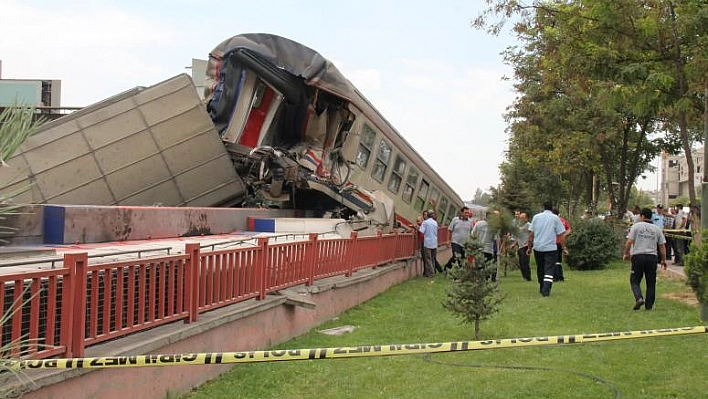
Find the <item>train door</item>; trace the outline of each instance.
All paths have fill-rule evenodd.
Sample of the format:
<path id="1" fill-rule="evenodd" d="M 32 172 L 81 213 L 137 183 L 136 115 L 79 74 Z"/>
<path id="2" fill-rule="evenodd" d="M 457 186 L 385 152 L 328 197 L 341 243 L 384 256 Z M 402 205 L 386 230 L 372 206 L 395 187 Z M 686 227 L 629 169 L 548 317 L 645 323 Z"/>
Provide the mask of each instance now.
<path id="1" fill-rule="evenodd" d="M 274 119 L 276 113 L 284 96 L 259 78 L 254 72 L 247 70 L 242 75 L 238 87 L 238 98 L 232 110 L 232 114 L 228 125 L 222 136 L 222 140 L 233 143 L 237 143 L 249 148 L 254 148 L 261 145 Z"/>

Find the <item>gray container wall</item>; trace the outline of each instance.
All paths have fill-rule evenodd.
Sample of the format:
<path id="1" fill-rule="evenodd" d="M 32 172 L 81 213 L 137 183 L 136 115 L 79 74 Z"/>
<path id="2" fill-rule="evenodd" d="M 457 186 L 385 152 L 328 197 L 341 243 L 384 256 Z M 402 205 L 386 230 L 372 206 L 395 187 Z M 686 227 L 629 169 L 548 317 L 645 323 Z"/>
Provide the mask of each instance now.
<path id="1" fill-rule="evenodd" d="M 0 186 L 5 193 L 32 184 L 31 189 L 15 198 L 15 203 L 36 203 L 106 205 L 218 206 L 239 203 L 245 191 L 244 184 L 235 172 L 229 156 L 204 107 L 189 76 L 182 74 L 148 88 L 135 88 L 47 124 L 39 132 L 28 139 L 15 156 L 8 161 L 9 167 L 0 168 Z"/>

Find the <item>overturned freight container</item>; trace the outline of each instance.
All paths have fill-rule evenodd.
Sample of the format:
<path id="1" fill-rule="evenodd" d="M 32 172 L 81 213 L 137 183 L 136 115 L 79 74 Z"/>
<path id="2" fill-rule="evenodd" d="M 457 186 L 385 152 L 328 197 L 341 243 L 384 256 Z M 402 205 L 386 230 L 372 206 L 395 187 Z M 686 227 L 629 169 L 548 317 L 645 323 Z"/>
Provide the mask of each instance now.
<path id="1" fill-rule="evenodd" d="M 246 190 L 242 180 L 235 172 L 231 160 L 188 75 L 182 74 L 150 87 L 138 87 L 82 109 L 45 125 L 26 141 L 14 157 L 7 161 L 9 167 L 0 168 L 0 180 L 6 193 L 30 185 L 31 189 L 13 198 L 16 203 L 35 203 L 107 205 L 220 206 L 230 206 L 241 202 Z"/>

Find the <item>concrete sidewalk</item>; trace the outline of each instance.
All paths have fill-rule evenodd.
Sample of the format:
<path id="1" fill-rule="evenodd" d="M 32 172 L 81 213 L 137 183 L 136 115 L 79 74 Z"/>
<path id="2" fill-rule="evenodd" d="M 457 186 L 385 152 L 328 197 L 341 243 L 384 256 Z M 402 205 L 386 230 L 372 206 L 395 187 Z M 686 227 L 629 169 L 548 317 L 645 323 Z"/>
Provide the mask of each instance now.
<path id="1" fill-rule="evenodd" d="M 667 271 L 671 276 L 676 278 L 685 279 L 685 275 L 684 268 L 682 265 L 675 265 L 672 261 L 668 261 L 667 264 Z"/>

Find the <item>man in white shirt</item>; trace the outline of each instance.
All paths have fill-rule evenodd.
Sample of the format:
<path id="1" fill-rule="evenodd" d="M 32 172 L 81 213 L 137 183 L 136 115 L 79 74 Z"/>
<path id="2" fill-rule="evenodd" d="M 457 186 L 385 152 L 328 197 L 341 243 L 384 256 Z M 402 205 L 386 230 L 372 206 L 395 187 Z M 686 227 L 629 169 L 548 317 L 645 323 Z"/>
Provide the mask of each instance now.
<path id="1" fill-rule="evenodd" d="M 530 254 L 532 249 L 537 266 L 537 277 L 539 285 L 539 290 L 542 296 L 546 297 L 550 295 L 555 273 L 557 258 L 557 246 L 556 239 L 561 245 L 563 250 L 565 250 L 565 229 L 559 217 L 551 212 L 553 207 L 551 201 L 546 201 L 543 205 L 544 211 L 535 215 L 531 222 L 527 253 Z"/>
<path id="2" fill-rule="evenodd" d="M 436 255 L 438 244 L 437 231 L 438 233 L 438 225 L 435 219 L 435 214 L 433 210 L 428 210 L 428 218 L 423 221 L 419 229 L 419 232 L 423 233 L 423 258 L 424 266 L 423 277 L 434 277 L 435 273 Z"/>

